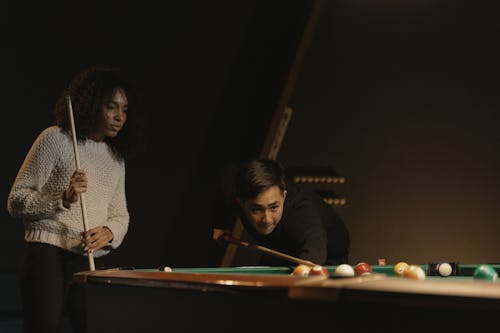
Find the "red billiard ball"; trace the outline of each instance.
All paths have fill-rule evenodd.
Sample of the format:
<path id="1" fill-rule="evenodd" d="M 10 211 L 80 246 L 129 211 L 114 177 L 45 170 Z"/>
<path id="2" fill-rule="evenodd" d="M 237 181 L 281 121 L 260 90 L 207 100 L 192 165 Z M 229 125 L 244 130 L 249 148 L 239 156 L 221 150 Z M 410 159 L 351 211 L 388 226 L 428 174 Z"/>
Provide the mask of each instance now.
<path id="1" fill-rule="evenodd" d="M 354 270 L 357 276 L 358 275 L 366 275 L 372 273 L 372 269 L 370 265 L 364 262 L 360 262 L 355 266 Z"/>
<path id="2" fill-rule="evenodd" d="M 309 276 L 329 276 L 329 272 L 327 268 L 323 266 L 320 265 L 316 265 L 312 267 L 309 272 Z"/>

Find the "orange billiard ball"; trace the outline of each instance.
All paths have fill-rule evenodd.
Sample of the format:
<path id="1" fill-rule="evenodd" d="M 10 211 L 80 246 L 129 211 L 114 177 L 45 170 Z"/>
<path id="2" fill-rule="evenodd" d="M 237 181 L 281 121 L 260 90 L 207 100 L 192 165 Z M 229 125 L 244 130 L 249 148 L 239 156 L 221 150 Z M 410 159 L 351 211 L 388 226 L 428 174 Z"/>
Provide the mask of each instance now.
<path id="1" fill-rule="evenodd" d="M 426 274 L 425 272 L 420 266 L 416 265 L 410 265 L 404 272 L 404 277 L 405 277 L 418 280 L 425 280 L 426 276 Z"/>
<path id="2" fill-rule="evenodd" d="M 294 269 L 292 273 L 292 275 L 297 276 L 309 276 L 309 273 L 311 269 L 311 267 L 307 265 L 302 264 L 298 264 Z"/>
<path id="3" fill-rule="evenodd" d="M 356 275 L 366 275 L 372 273 L 372 269 L 370 265 L 364 262 L 361 262 L 357 264 L 356 265 L 354 268 Z"/>

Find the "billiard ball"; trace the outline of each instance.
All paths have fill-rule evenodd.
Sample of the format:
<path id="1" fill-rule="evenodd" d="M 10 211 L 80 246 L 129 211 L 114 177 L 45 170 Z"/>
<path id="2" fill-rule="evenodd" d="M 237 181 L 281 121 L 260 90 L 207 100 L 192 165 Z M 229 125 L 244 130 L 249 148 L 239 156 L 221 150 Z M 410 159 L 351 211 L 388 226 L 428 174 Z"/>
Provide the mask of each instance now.
<path id="1" fill-rule="evenodd" d="M 396 264 L 394 267 L 394 271 L 397 276 L 404 276 L 404 272 L 409 268 L 409 264 L 401 261 L 401 262 L 396 263 Z"/>
<path id="2" fill-rule="evenodd" d="M 410 265 L 404 272 L 403 274 L 404 276 L 405 277 L 418 280 L 425 280 L 426 276 L 426 274 L 425 272 L 420 266 L 416 265 Z"/>
<path id="3" fill-rule="evenodd" d="M 338 277 L 353 277 L 355 274 L 355 272 L 353 268 L 348 264 L 341 264 L 337 266 L 334 272 L 333 276 Z"/>
<path id="4" fill-rule="evenodd" d="M 450 276 L 452 274 L 453 270 L 452 266 L 448 263 L 444 262 L 437 265 L 436 270 L 439 275 L 439 276 L 446 277 Z"/>
<path id="5" fill-rule="evenodd" d="M 484 264 L 479 266 L 474 270 L 473 277 L 475 279 L 479 279 L 483 280 L 494 281 L 498 278 L 498 274 L 495 269 L 490 265 L 488 265 Z"/>
<path id="6" fill-rule="evenodd" d="M 311 269 L 311 267 L 307 265 L 303 264 L 298 264 L 294 269 L 292 273 L 292 275 L 299 276 L 308 276 Z"/>
<path id="7" fill-rule="evenodd" d="M 168 266 L 161 266 L 157 269 L 160 271 L 167 272 L 172 272 L 172 268 Z"/>
<path id="8" fill-rule="evenodd" d="M 312 267 L 309 272 L 309 276 L 329 276 L 329 273 L 327 268 L 323 266 L 319 265 L 316 265 Z"/>
<path id="9" fill-rule="evenodd" d="M 364 262 L 361 262 L 357 264 L 356 265 L 354 268 L 356 275 L 366 275 L 372 273 L 372 269 L 370 265 Z"/>

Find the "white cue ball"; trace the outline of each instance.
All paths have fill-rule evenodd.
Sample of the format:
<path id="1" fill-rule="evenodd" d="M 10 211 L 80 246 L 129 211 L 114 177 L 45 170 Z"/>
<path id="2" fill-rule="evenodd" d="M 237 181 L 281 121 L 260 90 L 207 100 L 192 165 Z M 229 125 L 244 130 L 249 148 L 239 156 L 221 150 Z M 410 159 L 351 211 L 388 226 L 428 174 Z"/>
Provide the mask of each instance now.
<path id="1" fill-rule="evenodd" d="M 442 263 L 438 265 L 438 272 L 440 276 L 446 277 L 451 275 L 452 271 L 452 266 L 448 263 Z"/>
<path id="2" fill-rule="evenodd" d="M 172 272 L 172 271 L 171 267 L 168 266 L 164 266 L 163 269 L 164 272 Z"/>
<path id="3" fill-rule="evenodd" d="M 351 265 L 346 264 L 342 264 L 338 266 L 337 267 L 334 272 L 333 276 L 336 277 L 353 277 L 355 274 L 355 272 Z"/>

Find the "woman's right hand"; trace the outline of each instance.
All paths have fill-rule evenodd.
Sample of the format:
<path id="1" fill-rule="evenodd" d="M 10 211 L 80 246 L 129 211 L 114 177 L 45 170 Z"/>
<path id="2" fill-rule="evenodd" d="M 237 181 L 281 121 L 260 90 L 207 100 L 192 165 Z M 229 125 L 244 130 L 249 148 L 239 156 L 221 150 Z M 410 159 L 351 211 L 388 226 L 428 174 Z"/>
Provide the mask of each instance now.
<path id="1" fill-rule="evenodd" d="M 84 170 L 80 169 L 76 169 L 70 179 L 70 183 L 68 187 L 65 191 L 63 195 L 63 202 L 70 204 L 78 201 L 79 195 L 81 193 L 86 192 L 87 186 L 87 179 Z"/>

